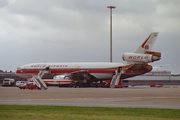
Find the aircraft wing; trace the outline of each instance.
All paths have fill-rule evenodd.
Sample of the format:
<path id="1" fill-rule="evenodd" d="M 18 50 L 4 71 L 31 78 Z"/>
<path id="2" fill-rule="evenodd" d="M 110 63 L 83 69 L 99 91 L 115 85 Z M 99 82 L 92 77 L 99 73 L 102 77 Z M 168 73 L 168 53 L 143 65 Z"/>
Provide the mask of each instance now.
<path id="1" fill-rule="evenodd" d="M 141 64 L 135 64 L 128 68 L 127 70 L 135 71 L 138 70 L 145 71 L 152 70 L 152 66 L 147 64 L 148 63 L 143 63 Z"/>
<path id="2" fill-rule="evenodd" d="M 81 81 L 86 80 L 90 79 L 91 76 L 89 72 L 85 70 L 79 70 L 81 71 L 76 71 L 68 74 L 64 77 L 68 77 L 73 80 L 83 80 Z"/>

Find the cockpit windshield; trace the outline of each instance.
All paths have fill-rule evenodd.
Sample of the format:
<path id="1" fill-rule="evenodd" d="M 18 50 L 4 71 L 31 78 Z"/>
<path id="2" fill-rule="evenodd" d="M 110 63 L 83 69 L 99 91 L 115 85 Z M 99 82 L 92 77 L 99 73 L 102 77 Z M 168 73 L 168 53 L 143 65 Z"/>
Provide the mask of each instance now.
<path id="1" fill-rule="evenodd" d="M 19 67 L 17 67 L 17 70 L 21 70 L 21 68 Z"/>

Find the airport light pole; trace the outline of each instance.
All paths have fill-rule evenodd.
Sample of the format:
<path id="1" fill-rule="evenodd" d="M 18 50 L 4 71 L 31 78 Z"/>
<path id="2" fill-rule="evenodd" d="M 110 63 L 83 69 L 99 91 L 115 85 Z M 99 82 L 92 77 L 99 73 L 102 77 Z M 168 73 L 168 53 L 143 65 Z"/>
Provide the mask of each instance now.
<path id="1" fill-rule="evenodd" d="M 110 9 L 110 62 L 112 62 L 112 9 L 115 9 L 117 7 L 113 6 L 108 6 L 106 7 Z"/>

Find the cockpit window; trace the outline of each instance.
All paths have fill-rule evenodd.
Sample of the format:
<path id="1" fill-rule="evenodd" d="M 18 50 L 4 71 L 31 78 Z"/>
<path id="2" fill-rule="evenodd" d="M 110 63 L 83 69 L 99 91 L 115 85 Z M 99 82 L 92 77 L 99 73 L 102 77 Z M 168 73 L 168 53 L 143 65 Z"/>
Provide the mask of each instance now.
<path id="1" fill-rule="evenodd" d="M 17 67 L 17 70 L 21 70 L 21 68 L 19 67 Z"/>

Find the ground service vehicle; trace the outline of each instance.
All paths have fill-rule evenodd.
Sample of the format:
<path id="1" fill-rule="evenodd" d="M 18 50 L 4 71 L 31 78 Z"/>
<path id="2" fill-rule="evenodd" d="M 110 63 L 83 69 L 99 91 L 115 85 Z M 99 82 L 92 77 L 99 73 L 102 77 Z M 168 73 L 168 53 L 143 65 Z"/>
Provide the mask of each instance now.
<path id="1" fill-rule="evenodd" d="M 18 87 L 21 89 L 32 89 L 30 90 L 35 89 L 41 90 L 41 88 L 38 88 L 36 85 L 32 84 L 25 84 L 21 86 Z"/>
<path id="2" fill-rule="evenodd" d="M 151 86 L 150 84 L 150 87 L 163 87 L 163 84 L 156 85 L 154 82 Z"/>
<path id="3" fill-rule="evenodd" d="M 2 87 L 3 86 L 14 86 L 15 84 L 15 80 L 11 78 L 5 78 L 3 81 Z"/>
<path id="4" fill-rule="evenodd" d="M 27 81 L 17 81 L 16 84 L 17 87 L 24 85 L 26 82 Z"/>

